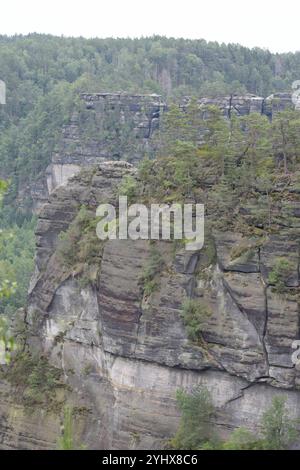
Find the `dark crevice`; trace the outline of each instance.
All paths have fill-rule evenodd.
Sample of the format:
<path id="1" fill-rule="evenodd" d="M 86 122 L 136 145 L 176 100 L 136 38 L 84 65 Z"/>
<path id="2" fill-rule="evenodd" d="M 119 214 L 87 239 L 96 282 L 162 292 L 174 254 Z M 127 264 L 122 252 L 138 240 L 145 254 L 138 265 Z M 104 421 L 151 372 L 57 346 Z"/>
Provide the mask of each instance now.
<path id="1" fill-rule="evenodd" d="M 140 304 L 139 315 L 137 321 L 137 326 L 136 339 L 135 341 L 133 353 L 135 357 L 137 346 L 138 346 L 139 336 L 141 324 L 141 318 L 143 314 L 143 310 Z M 142 301 L 141 302 L 142 304 Z"/>
<path id="2" fill-rule="evenodd" d="M 267 365 L 269 371 L 270 366 L 269 361 L 268 354 L 266 346 L 266 339 L 268 324 L 269 317 L 268 302 L 268 298 L 267 291 L 268 287 L 265 283 L 263 278 L 261 266 L 261 250 L 259 246 L 258 251 L 258 259 L 259 265 L 260 279 L 263 286 L 264 302 L 264 311 L 265 319 L 263 328 L 262 337 L 261 338 L 265 356 Z"/>
<path id="3" fill-rule="evenodd" d="M 231 119 L 232 103 L 233 95 L 231 94 L 229 98 L 229 103 L 228 114 L 228 118 Z"/>
<path id="4" fill-rule="evenodd" d="M 291 370 L 295 368 L 295 365 L 289 366 L 274 364 L 271 363 L 270 365 L 272 368 L 276 368 L 281 369 Z"/>
<path id="5" fill-rule="evenodd" d="M 236 396 L 228 400 L 225 404 L 225 406 L 226 406 L 231 403 L 244 397 L 244 394 L 246 390 L 255 385 L 256 385 L 256 382 L 251 382 L 253 383 L 250 383 L 240 389 L 240 393 Z"/>

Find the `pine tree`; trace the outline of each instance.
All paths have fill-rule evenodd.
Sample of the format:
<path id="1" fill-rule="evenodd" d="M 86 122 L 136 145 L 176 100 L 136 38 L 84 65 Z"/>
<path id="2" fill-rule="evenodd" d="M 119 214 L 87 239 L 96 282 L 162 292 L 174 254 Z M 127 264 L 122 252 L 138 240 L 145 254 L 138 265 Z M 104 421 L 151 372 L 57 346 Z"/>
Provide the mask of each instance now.
<path id="1" fill-rule="evenodd" d="M 272 143 L 275 156 L 279 162 L 283 161 L 284 174 L 288 173 L 289 166 L 292 160 L 299 157 L 300 153 L 300 115 L 298 111 L 286 110 L 276 114 L 272 123 Z"/>

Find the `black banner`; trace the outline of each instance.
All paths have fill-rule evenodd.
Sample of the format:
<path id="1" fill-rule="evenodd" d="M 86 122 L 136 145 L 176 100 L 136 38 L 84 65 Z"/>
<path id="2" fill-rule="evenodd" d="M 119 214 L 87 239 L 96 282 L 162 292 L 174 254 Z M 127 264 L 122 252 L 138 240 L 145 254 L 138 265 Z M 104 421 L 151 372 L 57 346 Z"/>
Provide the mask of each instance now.
<path id="1" fill-rule="evenodd" d="M 84 470 L 90 465 L 89 470 L 95 469 L 99 467 L 104 468 L 111 466 L 119 466 L 128 469 L 142 468 L 146 465 L 154 467 L 165 465 L 172 467 L 186 466 L 188 468 L 197 468 L 205 466 L 205 470 L 216 466 L 231 465 L 231 469 L 236 468 L 241 469 L 241 465 L 249 465 L 259 463 L 260 465 L 281 464 L 287 465 L 287 459 L 294 459 L 296 451 L 185 451 L 108 451 L 104 450 L 98 451 L 8 451 L 3 450 L 0 454 L 1 469 L 6 464 L 10 465 L 19 464 L 24 465 L 41 466 L 54 469 L 57 465 L 66 465 L 69 469 L 68 465 L 80 466 Z"/>

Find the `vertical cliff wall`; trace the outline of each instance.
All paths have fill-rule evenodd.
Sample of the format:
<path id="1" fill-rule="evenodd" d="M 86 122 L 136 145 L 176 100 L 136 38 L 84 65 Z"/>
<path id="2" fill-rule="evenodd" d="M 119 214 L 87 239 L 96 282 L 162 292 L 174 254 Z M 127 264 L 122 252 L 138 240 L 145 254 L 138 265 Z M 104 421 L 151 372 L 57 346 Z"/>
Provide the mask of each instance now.
<path id="1" fill-rule="evenodd" d="M 151 138 L 154 132 L 158 128 L 160 117 L 166 106 L 159 95 L 139 95 L 100 93 L 98 94 L 80 94 L 81 104 L 78 110 L 74 113 L 69 124 L 63 128 L 61 138 L 57 146 L 57 151 L 53 154 L 51 163 L 46 170 L 46 179 L 42 181 L 35 197 L 38 200 L 46 200 L 47 196 L 56 187 L 65 183 L 70 177 L 78 172 L 80 168 L 108 160 L 115 161 L 124 160 L 135 164 L 142 159 L 146 154 L 151 155 L 154 150 Z"/>
<path id="2" fill-rule="evenodd" d="M 40 213 L 37 231 L 37 264 L 25 316 L 28 347 L 40 357 L 46 357 L 50 365 L 60 372 L 63 383 L 63 406 L 59 393 L 49 402 L 28 403 L 28 388 L 16 387 L 9 377 L 1 388 L 0 405 L 0 447 L 5 448 L 53 448 L 57 445 L 64 403 L 76 410 L 76 442 L 93 449 L 162 448 L 177 429 L 180 415 L 176 405 L 176 391 L 180 388 L 190 390 L 197 384 L 205 385 L 210 391 L 217 410 L 214 423 L 221 437 L 226 437 L 235 428 L 243 426 L 257 433 L 261 416 L 276 395 L 286 395 L 290 417 L 300 418 L 299 367 L 292 363 L 293 341 L 299 338 L 299 229 L 300 201 L 297 175 L 273 189 L 281 197 L 275 198 L 273 209 L 279 218 L 277 231 L 261 241 L 243 231 L 216 230 L 208 237 L 203 251 L 190 252 L 167 241 L 154 244 L 163 261 L 157 280 L 157 288 L 149 294 L 143 290 L 143 272 L 152 258 L 153 245 L 145 240 L 110 240 L 103 245 L 95 236 L 94 228 L 84 214 L 77 222 L 82 229 L 78 236 L 73 224 L 80 207 L 85 205 L 93 216 L 97 205 L 102 202 L 116 203 L 117 186 L 125 175 L 136 176 L 134 167 L 124 162 L 109 162 L 84 170 L 54 191 Z M 183 303 L 188 297 L 208 306 L 210 311 L 201 324 L 201 341 L 191 342 L 182 318 Z M 282 255 L 289 260 L 290 270 L 284 281 L 287 293 L 281 296 L 269 285 L 268 276 Z M 250 199 L 236 207 L 235 216 L 240 216 L 250 231 L 256 213 L 257 201 Z M 61 246 L 60 233 L 69 229 L 70 243 Z M 208 217 L 215 216 L 211 207 Z"/>

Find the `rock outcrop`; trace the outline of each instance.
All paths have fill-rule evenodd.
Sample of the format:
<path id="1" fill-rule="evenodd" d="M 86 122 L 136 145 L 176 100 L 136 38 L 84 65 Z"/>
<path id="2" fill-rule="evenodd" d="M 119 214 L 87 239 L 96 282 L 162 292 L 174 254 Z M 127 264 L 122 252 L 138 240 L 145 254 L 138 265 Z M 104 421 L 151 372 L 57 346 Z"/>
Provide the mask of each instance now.
<path id="1" fill-rule="evenodd" d="M 58 186 L 64 184 L 83 167 L 89 166 L 108 160 L 125 160 L 134 164 L 141 160 L 146 154 L 151 156 L 156 148 L 152 138 L 158 128 L 162 114 L 167 109 L 167 105 L 159 95 L 132 95 L 124 93 L 98 93 L 96 94 L 81 94 L 81 108 L 73 114 L 69 124 L 62 129 L 62 136 L 57 146 L 57 150 L 52 156 L 52 160 L 46 171 L 46 175 L 31 188 L 31 195 L 36 208 L 40 208 L 48 199 L 48 195 Z M 277 112 L 294 107 L 291 93 L 277 93 L 265 98 L 249 94 L 241 96 L 235 95 L 220 97 L 199 99 L 199 107 L 205 109 L 209 104 L 220 108 L 225 118 L 229 118 L 233 115 L 244 116 L 253 113 L 265 114 L 270 120 Z M 184 109 L 189 104 L 189 97 L 182 99 L 181 105 Z M 205 110 L 203 115 L 205 119 Z"/>
<path id="2" fill-rule="evenodd" d="M 93 449 L 161 448 L 177 429 L 179 417 L 175 396 L 178 388 L 190 389 L 197 384 L 203 384 L 210 390 L 217 409 L 215 423 L 221 435 L 225 436 L 236 427 L 244 426 L 257 432 L 260 417 L 275 395 L 286 395 L 291 416 L 300 418 L 300 396 L 299 367 L 292 363 L 292 342 L 299 338 L 299 307 L 296 295 L 281 296 L 268 284 L 268 277 L 279 258 L 288 256 L 290 271 L 285 285 L 292 293 L 299 292 L 299 248 L 300 212 L 299 187 L 292 180 L 284 189 L 284 197 L 278 199 L 282 219 L 279 231 L 261 243 L 242 233 L 226 231 L 214 231 L 207 240 L 203 250 L 196 253 L 174 248 L 172 242 L 158 242 L 155 246 L 164 262 L 160 271 L 157 289 L 149 295 L 144 294 L 142 283 L 143 271 L 151 259 L 153 246 L 146 240 L 112 240 L 99 247 L 101 258 L 92 283 L 83 285 L 78 270 L 66 265 L 59 251 L 59 234 L 70 226 L 80 206 L 87 205 L 93 212 L 100 202 L 115 203 L 118 186 L 123 176 L 136 174 L 134 167 L 125 162 L 109 162 L 82 171 L 51 193 L 49 201 L 41 210 L 37 230 L 37 266 L 30 293 L 25 319 L 30 334 L 28 341 L 30 349 L 48 357 L 51 364 L 61 370 L 68 388 L 66 401 L 85 412 L 78 417 L 76 437 L 79 443 Z M 54 448 L 59 431 L 60 420 L 57 414 L 41 409 L 28 417 L 25 404 L 14 405 L 11 385 L 7 383 L 0 398 L 0 447 L 5 448 Z M 204 318 L 201 341 L 196 344 L 190 341 L 181 315 L 183 303 L 188 296 L 208 306 L 210 313 Z M 256 207 L 249 201 L 248 206 L 237 208 L 250 219 Z"/>
<path id="3" fill-rule="evenodd" d="M 80 94 L 81 107 L 73 113 L 70 123 L 63 128 L 57 151 L 52 156 L 52 160 L 46 171 L 46 178 L 35 186 L 32 193 L 36 206 L 40 207 L 47 199 L 48 195 L 58 186 L 64 184 L 83 167 L 89 166 L 109 160 L 123 160 L 135 163 L 142 159 L 146 153 L 151 153 L 152 147 L 151 138 L 154 132 L 158 127 L 160 117 L 166 106 L 161 97 L 157 95 L 134 95 L 122 93 L 108 93 L 86 94 Z"/>

